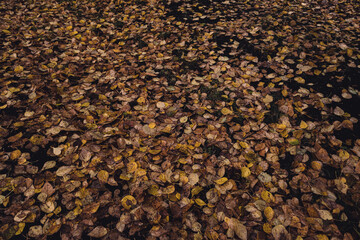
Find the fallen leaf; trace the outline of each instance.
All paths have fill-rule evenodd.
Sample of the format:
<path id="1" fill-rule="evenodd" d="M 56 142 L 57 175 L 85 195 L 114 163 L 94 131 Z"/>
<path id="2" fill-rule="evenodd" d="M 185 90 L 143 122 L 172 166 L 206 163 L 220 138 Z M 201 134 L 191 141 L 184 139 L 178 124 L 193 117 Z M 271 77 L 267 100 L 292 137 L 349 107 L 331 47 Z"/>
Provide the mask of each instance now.
<path id="1" fill-rule="evenodd" d="M 251 174 L 251 172 L 249 168 L 247 167 L 241 167 L 241 176 L 244 178 L 246 178 L 250 176 Z"/>
<path id="2" fill-rule="evenodd" d="M 14 72 L 17 73 L 21 73 L 24 69 L 22 66 L 18 65 L 14 68 Z"/>
<path id="3" fill-rule="evenodd" d="M 41 225 L 34 225 L 36 226 L 31 226 L 29 230 L 28 235 L 30 237 L 37 238 L 42 235 L 43 235 L 43 230 Z"/>
<path id="4" fill-rule="evenodd" d="M 242 224 L 241 223 L 238 219 L 234 218 L 231 218 L 225 217 L 225 219 L 224 221 L 228 224 L 229 228 L 233 230 L 238 237 L 239 239 L 243 240 L 247 240 L 247 231 L 246 227 Z"/>
<path id="5" fill-rule="evenodd" d="M 286 229 L 283 225 L 279 225 L 275 226 L 272 230 L 272 235 L 273 235 L 275 240 L 281 240 L 290 239 L 288 235 L 288 233 Z"/>
<path id="6" fill-rule="evenodd" d="M 221 185 L 228 181 L 228 178 L 225 177 L 215 180 L 215 183 Z"/>
<path id="7" fill-rule="evenodd" d="M 273 97 L 271 95 L 267 95 L 263 98 L 263 102 L 265 103 L 269 103 L 273 102 Z"/>
<path id="8" fill-rule="evenodd" d="M 105 183 L 107 183 L 108 182 L 109 174 L 108 172 L 104 170 L 100 170 L 97 175 L 98 178 L 100 182 Z"/>
<path id="9" fill-rule="evenodd" d="M 56 172 L 56 175 L 60 177 L 62 177 L 69 174 L 70 173 L 74 170 L 74 166 L 61 166 L 61 168 L 60 166 Z"/>
<path id="10" fill-rule="evenodd" d="M 99 226 L 95 227 L 89 234 L 88 232 L 88 236 L 96 238 L 100 238 L 105 236 L 108 232 L 108 231 L 105 227 L 101 226 Z"/>
<path id="11" fill-rule="evenodd" d="M 128 196 L 123 197 L 121 201 L 122 206 L 126 209 L 128 210 L 133 206 L 137 204 L 137 203 L 136 199 L 132 196 L 130 195 L 126 195 Z"/>
<path id="12" fill-rule="evenodd" d="M 228 108 L 222 108 L 221 113 L 224 115 L 228 115 L 233 114 L 233 111 Z"/>
<path id="13" fill-rule="evenodd" d="M 274 216 L 274 212 L 272 208 L 270 207 L 266 207 L 264 211 L 264 213 L 265 217 L 269 220 L 267 221 L 271 221 L 272 220 Z"/>
<path id="14" fill-rule="evenodd" d="M 333 220 L 333 217 L 331 213 L 327 210 L 318 210 L 318 212 L 320 216 L 323 220 Z"/>

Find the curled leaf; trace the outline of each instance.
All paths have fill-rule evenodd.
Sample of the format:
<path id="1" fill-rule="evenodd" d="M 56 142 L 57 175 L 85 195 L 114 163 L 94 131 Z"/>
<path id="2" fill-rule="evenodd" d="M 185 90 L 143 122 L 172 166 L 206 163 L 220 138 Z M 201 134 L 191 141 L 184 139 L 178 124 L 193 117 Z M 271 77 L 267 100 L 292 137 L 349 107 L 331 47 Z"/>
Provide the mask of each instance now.
<path id="1" fill-rule="evenodd" d="M 137 204 L 137 203 L 136 199 L 132 196 L 130 195 L 126 195 L 128 196 L 123 197 L 121 201 L 122 206 L 126 209 L 128 210 L 129 209 L 133 206 Z"/>

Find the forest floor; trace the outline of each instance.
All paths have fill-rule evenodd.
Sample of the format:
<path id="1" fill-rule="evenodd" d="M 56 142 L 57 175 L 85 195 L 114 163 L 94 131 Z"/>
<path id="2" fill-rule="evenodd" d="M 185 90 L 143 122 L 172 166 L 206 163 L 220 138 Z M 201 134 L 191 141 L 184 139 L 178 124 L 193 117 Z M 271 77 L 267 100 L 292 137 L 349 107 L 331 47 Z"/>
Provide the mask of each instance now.
<path id="1" fill-rule="evenodd" d="M 197 1 L 113 0 L 9 0 L 0 2 L 0 177 L 0 239 L 195 239 L 294 239 L 321 240 L 360 239 L 360 141 L 359 137 L 360 97 L 359 89 L 360 71 L 360 4 L 355 0 L 235 1 L 201 0 Z"/>

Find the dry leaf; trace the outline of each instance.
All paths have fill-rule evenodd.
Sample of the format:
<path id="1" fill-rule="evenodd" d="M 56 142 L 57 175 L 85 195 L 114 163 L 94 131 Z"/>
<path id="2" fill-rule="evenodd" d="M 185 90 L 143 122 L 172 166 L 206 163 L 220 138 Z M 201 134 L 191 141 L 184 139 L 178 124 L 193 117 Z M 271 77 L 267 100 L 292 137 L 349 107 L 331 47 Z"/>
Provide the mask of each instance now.
<path id="1" fill-rule="evenodd" d="M 136 199 L 132 196 L 130 195 L 126 195 L 128 196 L 123 197 L 121 201 L 123 207 L 128 210 L 129 209 L 133 206 L 137 204 L 137 203 Z"/>
<path id="2" fill-rule="evenodd" d="M 224 177 L 222 178 L 221 178 L 217 180 L 215 180 L 215 183 L 221 185 L 228 181 L 228 178 Z"/>
<path id="3" fill-rule="evenodd" d="M 62 177 L 66 175 L 67 175 L 72 172 L 75 168 L 74 166 L 61 166 L 61 168 L 60 166 L 56 172 L 56 175 L 60 177 Z"/>
<path id="4" fill-rule="evenodd" d="M 247 231 L 246 227 L 242 224 L 241 223 L 238 219 L 234 218 L 228 218 L 226 216 L 224 221 L 228 224 L 229 228 L 233 230 L 236 234 L 239 239 L 243 240 L 247 240 Z"/>
<path id="5" fill-rule="evenodd" d="M 95 227 L 89 234 L 88 232 L 88 236 L 96 238 L 100 238 L 105 236 L 108 232 L 108 231 L 105 227 L 99 226 Z"/>
<path id="6" fill-rule="evenodd" d="M 270 207 L 266 207 L 264 211 L 264 213 L 265 217 L 269 220 L 267 221 L 271 221 L 272 220 L 274 216 L 274 212 L 272 208 Z"/>
<path id="7" fill-rule="evenodd" d="M 288 237 L 288 233 L 286 229 L 283 225 L 279 225 L 275 226 L 272 230 L 272 235 L 273 235 L 275 240 L 282 240 L 282 239 L 286 240 L 290 240 L 289 235 Z"/>

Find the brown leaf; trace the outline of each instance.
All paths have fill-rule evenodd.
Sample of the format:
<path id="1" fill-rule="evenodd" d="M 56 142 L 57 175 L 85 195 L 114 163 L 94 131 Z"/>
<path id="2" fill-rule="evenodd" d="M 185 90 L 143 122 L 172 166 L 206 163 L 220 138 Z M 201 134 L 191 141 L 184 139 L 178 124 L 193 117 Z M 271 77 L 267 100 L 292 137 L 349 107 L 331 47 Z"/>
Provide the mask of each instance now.
<path id="1" fill-rule="evenodd" d="M 285 240 L 285 239 L 289 240 L 291 239 L 286 229 L 283 225 L 279 225 L 275 226 L 272 230 L 272 235 L 273 235 L 275 240 Z"/>
<path id="2" fill-rule="evenodd" d="M 88 232 L 88 236 L 96 238 L 100 238 L 105 236 L 108 232 L 108 231 L 105 227 L 101 226 L 99 226 L 95 227 L 89 234 Z"/>
<path id="3" fill-rule="evenodd" d="M 239 239 L 243 240 L 247 240 L 247 231 L 246 227 L 242 224 L 241 223 L 238 219 L 234 218 L 228 218 L 226 216 L 224 221 L 228 224 L 229 228 L 233 230 L 238 237 Z"/>

